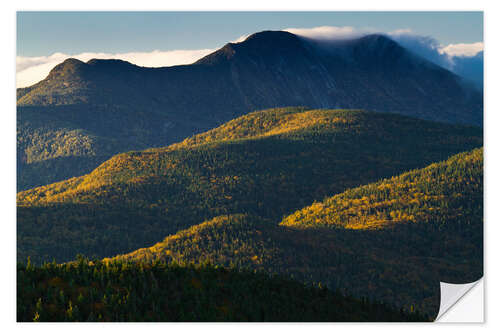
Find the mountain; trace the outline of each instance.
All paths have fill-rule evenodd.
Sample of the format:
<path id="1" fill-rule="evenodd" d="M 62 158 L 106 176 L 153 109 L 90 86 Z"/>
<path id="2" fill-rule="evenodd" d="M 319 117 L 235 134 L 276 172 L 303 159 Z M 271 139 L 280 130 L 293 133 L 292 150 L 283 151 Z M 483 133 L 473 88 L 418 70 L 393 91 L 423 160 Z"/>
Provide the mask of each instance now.
<path id="1" fill-rule="evenodd" d="M 347 189 L 389 177 L 445 159 L 456 153 L 482 146 L 482 133 L 481 128 L 437 123 L 392 114 L 350 110 L 310 110 L 302 108 L 280 108 L 251 113 L 231 121 L 219 127 L 167 147 L 119 154 L 103 163 L 89 174 L 18 193 L 17 200 L 17 230 L 18 260 L 24 261 L 29 255 L 34 262 L 72 260 L 79 252 L 88 256 L 108 257 L 154 244 L 166 236 L 220 215 L 244 213 L 275 220 L 333 194 L 340 193 Z"/>
<path id="2" fill-rule="evenodd" d="M 459 56 L 455 56 L 452 58 L 453 64 L 453 70 L 461 76 L 468 79 L 471 83 L 475 85 L 477 89 L 484 91 L 484 52 L 482 51 L 471 57 Z"/>
<path id="3" fill-rule="evenodd" d="M 175 321 L 203 322 L 210 321 L 292 322 L 327 321 L 430 321 L 427 317 L 414 313 L 404 312 L 377 302 L 370 302 L 345 296 L 327 289 L 303 284 L 276 276 L 271 277 L 265 274 L 219 268 L 204 265 L 197 267 L 182 267 L 157 263 L 150 264 L 110 263 L 80 259 L 77 263 L 58 265 L 48 264 L 40 267 L 17 265 L 17 318 L 18 322 L 33 321 L 43 322 L 64 321 L 114 322 Z"/>
<path id="4" fill-rule="evenodd" d="M 275 107 L 299 105 L 315 108 L 352 108 L 395 113 L 444 122 L 482 125 L 482 96 L 462 83 L 460 77 L 413 54 L 385 36 L 371 35 L 351 40 L 321 43 L 281 31 L 267 31 L 253 34 L 241 43 L 230 43 L 193 64 L 161 68 L 143 68 L 118 60 L 91 60 L 85 63 L 75 59 L 69 59 L 56 66 L 45 79 L 30 87 L 17 89 L 18 186 L 20 190 L 46 184 L 87 173 L 114 154 L 132 150 L 164 146 L 209 129 L 254 110 Z"/>
<path id="5" fill-rule="evenodd" d="M 186 264 L 207 262 L 228 267 L 237 267 L 290 276 L 302 281 L 321 283 L 326 286 L 355 296 L 378 300 L 407 310 L 416 309 L 434 318 L 439 313 L 440 297 L 440 281 L 451 283 L 467 283 L 478 280 L 483 274 L 483 149 L 476 149 L 450 157 L 450 159 L 370 184 L 348 190 L 294 212 L 283 218 L 270 220 L 246 214 L 220 216 L 167 237 L 157 244 L 106 260 L 149 262 L 157 261 Z"/>

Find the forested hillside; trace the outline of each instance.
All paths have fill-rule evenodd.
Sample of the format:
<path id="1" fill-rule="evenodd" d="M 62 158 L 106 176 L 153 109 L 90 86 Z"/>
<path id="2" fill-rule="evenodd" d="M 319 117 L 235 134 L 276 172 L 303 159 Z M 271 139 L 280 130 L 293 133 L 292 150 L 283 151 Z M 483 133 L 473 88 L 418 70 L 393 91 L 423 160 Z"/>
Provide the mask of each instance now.
<path id="1" fill-rule="evenodd" d="M 439 282 L 466 283 L 479 279 L 483 273 L 483 159 L 482 148 L 459 154 L 447 160 L 382 181 L 352 189 L 290 214 L 282 220 L 266 220 L 256 216 L 242 215 L 220 216 L 166 238 L 152 247 L 140 249 L 113 259 L 146 262 L 158 260 L 183 264 L 208 262 L 229 267 L 245 268 L 291 276 L 302 281 L 321 283 L 329 287 L 352 295 L 372 298 L 410 310 L 415 309 L 434 317 L 438 314 L 440 295 Z"/>
<path id="2" fill-rule="evenodd" d="M 359 108 L 372 111 L 396 113 L 423 119 L 482 126 L 482 94 L 463 84 L 462 78 L 410 52 L 386 36 L 371 35 L 349 40 L 321 43 L 281 31 L 266 31 L 251 35 L 242 43 L 229 43 L 215 52 L 190 65 L 156 68 L 139 67 L 124 61 L 93 59 L 85 63 L 75 59 L 68 59 L 54 68 L 46 78 L 35 85 L 17 90 L 18 191 L 86 174 L 112 155 L 132 150 L 166 146 L 190 136 L 213 128 L 232 119 L 256 110 L 273 107 L 299 105 L 315 108 Z"/>
<path id="3" fill-rule="evenodd" d="M 303 209 L 284 219 L 282 225 L 300 228 L 335 228 L 358 229 L 379 229 L 388 228 L 398 223 L 427 224 L 438 228 L 446 226 L 452 223 L 457 229 L 482 228 L 483 176 L 483 149 L 476 149 L 471 152 L 463 153 L 454 156 L 445 162 L 435 163 L 422 170 L 416 170 L 388 179 L 375 183 L 349 190 Z"/>
<path id="4" fill-rule="evenodd" d="M 94 119 L 94 124 L 83 129 L 74 123 L 76 114 L 73 108 L 68 107 L 65 111 L 65 117 L 59 117 L 58 113 L 53 110 L 46 110 L 42 112 L 28 108 L 18 112 L 17 123 L 17 151 L 18 161 L 17 166 L 18 188 L 21 189 L 38 186 L 73 177 L 77 174 L 85 174 L 90 172 L 98 165 L 108 159 L 118 151 L 137 149 L 144 149 L 148 147 L 142 139 L 132 135 L 119 137 L 96 135 L 96 131 L 90 127 L 104 126 L 97 115 Z M 114 118 L 115 126 L 126 125 Z M 74 118 L 70 120 L 59 120 L 66 117 Z M 112 134 L 113 129 L 109 128 Z"/>
<path id="5" fill-rule="evenodd" d="M 221 215 L 244 213 L 275 220 L 333 194 L 448 158 L 450 155 L 482 145 L 482 133 L 480 128 L 441 124 L 389 114 L 344 110 L 306 110 L 302 108 L 286 108 L 256 112 L 233 121 L 217 129 L 169 147 L 117 155 L 104 163 L 88 175 L 18 193 L 18 260 L 24 261 L 29 255 L 34 262 L 72 260 L 77 253 L 100 257 L 111 256 L 154 244 L 165 236 Z"/>
<path id="6" fill-rule="evenodd" d="M 60 265 L 49 264 L 39 267 L 19 265 L 17 271 L 18 288 L 17 309 L 17 321 L 198 321 L 257 321 L 261 322 L 290 321 L 296 322 L 321 321 L 428 321 L 428 317 L 414 313 L 404 312 L 380 303 L 351 298 L 318 286 L 306 285 L 277 276 L 271 277 L 265 274 L 219 268 L 207 265 L 185 267 L 158 263 L 148 264 L 120 263 L 104 264 L 99 261 L 90 262 L 81 258 L 77 263 Z"/>

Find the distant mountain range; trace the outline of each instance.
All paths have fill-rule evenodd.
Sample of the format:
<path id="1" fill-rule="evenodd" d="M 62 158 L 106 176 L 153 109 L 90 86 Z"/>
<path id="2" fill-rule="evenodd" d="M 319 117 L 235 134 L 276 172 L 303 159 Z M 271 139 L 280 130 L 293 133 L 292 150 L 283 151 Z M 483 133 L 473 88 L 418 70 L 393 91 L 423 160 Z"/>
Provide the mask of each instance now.
<path id="1" fill-rule="evenodd" d="M 116 153 L 134 150 L 165 146 L 197 133 L 205 131 L 253 110 L 279 106 L 300 105 L 315 108 L 352 108 L 394 113 L 443 122 L 482 126 L 482 95 L 464 83 L 460 77 L 410 52 L 392 40 L 381 35 L 372 35 L 350 40 L 321 43 L 285 32 L 266 31 L 252 35 L 240 43 L 232 43 L 190 65 L 161 68 L 143 68 L 118 60 L 91 60 L 85 63 L 75 59 L 69 59 L 55 67 L 45 79 L 30 87 L 17 89 L 18 189 L 22 190 L 85 174 Z"/>

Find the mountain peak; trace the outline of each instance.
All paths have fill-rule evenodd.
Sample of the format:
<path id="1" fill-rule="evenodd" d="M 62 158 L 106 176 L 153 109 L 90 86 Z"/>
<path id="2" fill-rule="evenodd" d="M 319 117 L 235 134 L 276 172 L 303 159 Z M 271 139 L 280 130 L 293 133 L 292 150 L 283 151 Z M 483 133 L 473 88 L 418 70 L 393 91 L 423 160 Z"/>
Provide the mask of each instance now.
<path id="1" fill-rule="evenodd" d="M 73 58 L 69 58 L 64 61 L 53 68 L 50 72 L 48 76 L 49 79 L 55 79 L 59 77 L 68 77 L 81 74 L 81 73 L 87 65 L 87 64 L 77 59 Z"/>
<path id="2" fill-rule="evenodd" d="M 211 54 L 208 55 L 197 61 L 196 64 L 213 65 L 223 63 L 232 58 L 237 54 L 256 55 L 262 55 L 271 52 L 291 52 L 295 53 L 302 44 L 301 40 L 296 35 L 283 31 L 262 31 L 251 35 L 241 42 L 237 43 L 229 43 L 220 49 Z"/>
<path id="3" fill-rule="evenodd" d="M 374 43 L 380 44 L 393 43 L 397 43 L 391 39 L 391 38 L 384 34 L 378 33 L 374 33 L 372 34 L 365 35 L 359 38 L 360 41 L 368 41 Z"/>
<path id="4" fill-rule="evenodd" d="M 101 59 L 93 58 L 87 62 L 87 64 L 93 66 L 97 66 L 107 68 L 125 67 L 129 67 L 136 66 L 131 63 L 127 61 L 119 59 Z"/>
<path id="5" fill-rule="evenodd" d="M 385 51 L 389 49 L 399 49 L 403 50 L 404 48 L 396 42 L 389 37 L 385 35 L 381 34 L 371 34 L 359 38 L 357 41 L 357 45 L 366 49 L 370 51 L 376 51 L 381 52 Z"/>
<path id="6" fill-rule="evenodd" d="M 241 48 L 246 47 L 257 50 L 271 49 L 293 49 L 297 47 L 302 45 L 302 43 L 298 36 L 288 32 L 284 31 L 263 31 L 251 35 L 242 42 L 235 45 Z"/>
<path id="7" fill-rule="evenodd" d="M 260 41 L 258 42 L 266 41 L 270 41 L 274 42 L 279 41 L 290 41 L 295 40 L 297 39 L 297 35 L 295 35 L 289 32 L 285 31 L 280 31 L 267 30 L 259 32 L 258 32 L 251 35 L 246 38 L 242 43 L 250 41 Z"/>
<path id="8" fill-rule="evenodd" d="M 83 64 L 84 64 L 84 62 L 78 59 L 74 58 L 68 58 L 61 63 L 62 64 L 66 66 L 79 66 Z"/>
<path id="9" fill-rule="evenodd" d="M 352 57 L 365 67 L 372 68 L 378 66 L 386 66 L 391 67 L 396 66 L 401 66 L 404 68 L 413 68 L 418 63 L 425 60 L 417 57 L 386 35 L 380 34 L 370 34 L 355 40 L 352 49 Z"/>
<path id="10" fill-rule="evenodd" d="M 61 71 L 59 70 L 75 70 L 85 66 L 85 63 L 78 59 L 74 58 L 68 58 L 53 68 L 53 72 L 55 70 Z"/>

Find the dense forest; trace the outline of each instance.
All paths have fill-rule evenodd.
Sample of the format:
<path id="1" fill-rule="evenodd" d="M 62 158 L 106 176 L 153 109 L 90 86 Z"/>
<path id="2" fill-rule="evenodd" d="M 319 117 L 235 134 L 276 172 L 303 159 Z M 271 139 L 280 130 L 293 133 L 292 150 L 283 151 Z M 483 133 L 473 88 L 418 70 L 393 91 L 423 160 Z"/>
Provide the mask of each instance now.
<path id="1" fill-rule="evenodd" d="M 395 177 L 345 191 L 341 194 L 329 198 L 298 211 L 284 219 L 283 225 L 299 228 L 335 228 L 358 229 L 383 229 L 399 223 L 427 224 L 434 226 L 438 229 L 452 224 L 457 230 L 478 229 L 482 236 L 483 178 L 483 148 L 455 155 L 447 161 L 433 164 L 424 169 L 414 170 Z"/>
<path id="2" fill-rule="evenodd" d="M 356 299 L 317 285 L 306 285 L 281 277 L 241 270 L 229 269 L 207 265 L 189 266 L 171 265 L 155 262 L 150 264 L 123 262 L 105 263 L 78 258 L 78 261 L 61 265 L 47 264 L 40 266 L 17 264 L 17 321 L 24 321 L 212 321 L 306 322 L 311 321 L 426 321 L 430 319 L 415 311 L 407 312 L 376 302 Z"/>
<path id="3" fill-rule="evenodd" d="M 303 108 L 284 108 L 255 112 L 232 121 L 218 128 L 165 148 L 152 149 L 116 155 L 87 175 L 18 193 L 18 260 L 25 261 L 29 255 L 33 262 L 71 260 L 79 253 L 100 258 L 128 252 L 159 242 L 164 237 L 217 216 L 244 213 L 275 221 L 317 201 L 354 187 L 389 177 L 445 159 L 459 152 L 482 146 L 482 130 L 474 127 L 442 124 L 389 114 L 350 110 L 307 110 Z"/>
<path id="4" fill-rule="evenodd" d="M 439 282 L 466 283 L 479 279 L 483 273 L 483 248 L 482 244 L 483 226 L 483 159 L 482 148 L 469 152 L 456 155 L 447 160 L 382 181 L 352 189 L 295 212 L 284 218 L 281 222 L 248 215 L 220 216 L 167 237 L 156 245 L 106 260 L 130 260 L 142 262 L 160 261 L 183 264 L 209 262 L 227 267 L 236 267 L 291 276 L 301 281 L 320 283 L 358 297 L 369 297 L 402 307 L 407 310 L 416 309 L 431 316 L 437 316 L 440 296 Z"/>

